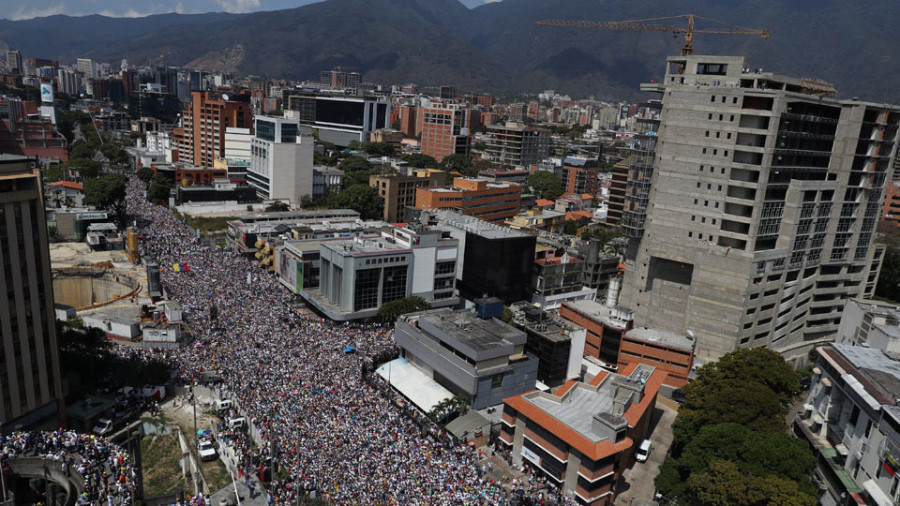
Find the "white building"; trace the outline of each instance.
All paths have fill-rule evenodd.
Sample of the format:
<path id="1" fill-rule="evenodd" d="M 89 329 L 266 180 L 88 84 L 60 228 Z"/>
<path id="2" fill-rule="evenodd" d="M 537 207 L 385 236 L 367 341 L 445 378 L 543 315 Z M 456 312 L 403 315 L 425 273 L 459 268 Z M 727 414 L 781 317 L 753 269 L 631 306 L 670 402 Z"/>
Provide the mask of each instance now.
<path id="1" fill-rule="evenodd" d="M 257 190 L 259 197 L 267 200 L 286 199 L 297 205 L 304 195 L 313 196 L 313 161 L 314 143 L 312 137 L 304 137 L 299 134 L 299 121 L 282 118 L 259 116 L 255 118 L 255 132 L 250 144 L 250 164 L 247 174 L 248 183 Z"/>

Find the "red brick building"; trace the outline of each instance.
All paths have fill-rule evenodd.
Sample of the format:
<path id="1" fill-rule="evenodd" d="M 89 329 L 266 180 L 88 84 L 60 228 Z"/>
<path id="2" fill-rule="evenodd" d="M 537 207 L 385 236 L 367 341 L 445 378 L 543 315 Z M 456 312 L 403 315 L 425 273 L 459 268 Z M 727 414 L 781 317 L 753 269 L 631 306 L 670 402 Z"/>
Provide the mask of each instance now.
<path id="1" fill-rule="evenodd" d="M 694 341 L 684 335 L 655 329 L 633 328 L 626 333 L 621 342 L 617 366 L 621 369 L 634 364 L 644 364 L 656 367 L 668 373 L 666 384 L 678 388 L 687 384 L 693 362 L 694 348 Z"/>
<path id="2" fill-rule="evenodd" d="M 467 155 L 469 151 L 468 119 L 469 111 L 466 106 L 454 103 L 435 103 L 430 107 L 424 107 L 419 109 L 418 113 L 421 117 L 421 154 L 432 156 L 439 162 L 445 157 L 454 154 L 462 154 Z"/>
<path id="3" fill-rule="evenodd" d="M 633 326 L 633 313 L 619 308 L 610 308 L 598 302 L 592 301 L 570 301 L 562 304 L 559 313 L 560 317 L 585 328 L 587 332 L 584 355 L 597 359 L 611 367 L 615 366 L 618 362 L 620 347 L 625 335 Z"/>
<path id="4" fill-rule="evenodd" d="M 566 193 L 584 194 L 586 193 L 596 197 L 600 189 L 599 182 L 599 168 L 563 166 L 563 183 L 566 189 Z"/>
<path id="5" fill-rule="evenodd" d="M 900 184 L 894 182 L 890 182 L 886 185 L 885 194 L 880 222 L 885 223 L 889 223 L 896 227 L 900 226 Z"/>
<path id="6" fill-rule="evenodd" d="M 534 391 L 505 399 L 499 440 L 511 450 L 514 464 L 528 466 L 544 476 L 582 504 L 611 505 L 615 503 L 618 483 L 624 470 L 632 465 L 636 448 L 649 436 L 658 392 L 667 375 L 665 371 L 646 365 L 632 364 L 622 370 L 621 374 L 602 372 L 588 382 L 568 381 L 554 393 Z"/>

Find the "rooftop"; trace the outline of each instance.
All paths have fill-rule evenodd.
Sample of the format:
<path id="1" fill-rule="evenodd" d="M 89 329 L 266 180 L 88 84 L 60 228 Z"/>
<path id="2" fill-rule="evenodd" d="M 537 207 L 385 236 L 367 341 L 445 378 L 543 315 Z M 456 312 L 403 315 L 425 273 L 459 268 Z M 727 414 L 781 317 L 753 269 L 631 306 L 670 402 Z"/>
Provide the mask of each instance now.
<path id="1" fill-rule="evenodd" d="M 613 408 L 612 382 L 608 380 L 595 387 L 585 383 L 577 382 L 562 398 L 547 394 L 541 395 L 537 393 L 526 395 L 526 399 L 547 413 L 565 424 L 595 444 L 600 441 L 601 437 L 592 431 L 592 420 L 594 415 L 600 413 L 609 413 Z"/>
<path id="2" fill-rule="evenodd" d="M 893 404 L 893 400 L 900 397 L 900 361 L 893 359 L 880 350 L 857 346 L 852 346 L 833 342 L 832 347 L 858 372 L 852 376 L 860 380 L 864 388 L 882 404 Z"/>
<path id="3" fill-rule="evenodd" d="M 588 300 L 565 301 L 562 306 L 567 306 L 594 319 L 617 328 L 625 328 L 628 321 L 631 321 L 631 311 L 623 308 L 609 308 L 599 302 Z"/>
<path id="4" fill-rule="evenodd" d="M 447 311 L 423 316 L 422 320 L 428 320 L 473 350 L 482 351 L 493 349 L 499 346 L 523 344 L 527 341 L 524 334 L 499 320 L 493 318 L 487 320 L 478 318 L 469 310 L 461 310 L 459 311 Z"/>
<path id="5" fill-rule="evenodd" d="M 437 210 L 429 213 L 439 221 L 436 228 L 443 229 L 451 228 L 475 234 L 488 239 L 532 237 L 530 234 L 484 221 L 474 217 L 447 210 Z"/>
<path id="6" fill-rule="evenodd" d="M 361 237 L 359 238 L 334 240 L 323 243 L 323 247 L 339 253 L 345 256 L 354 255 L 361 255 L 394 252 L 411 252 L 409 248 L 389 241 L 382 237 Z"/>
<path id="7" fill-rule="evenodd" d="M 638 328 L 637 327 L 630 330 L 626 333 L 626 337 L 632 339 L 655 343 L 672 348 L 678 348 L 688 350 L 693 349 L 694 343 L 693 339 L 683 334 L 656 329 L 646 328 L 642 327 Z"/>

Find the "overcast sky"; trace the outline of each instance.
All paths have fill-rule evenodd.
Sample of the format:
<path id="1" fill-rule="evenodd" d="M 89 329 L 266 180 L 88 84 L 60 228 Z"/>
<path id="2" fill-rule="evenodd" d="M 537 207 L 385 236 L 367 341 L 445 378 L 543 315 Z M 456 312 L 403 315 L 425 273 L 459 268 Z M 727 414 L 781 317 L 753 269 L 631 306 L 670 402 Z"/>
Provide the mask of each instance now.
<path id="1" fill-rule="evenodd" d="M 62 14 L 74 16 L 97 14 L 118 17 L 136 17 L 173 12 L 188 14 L 208 12 L 249 12 L 275 10 L 291 8 L 315 2 L 319 0 L 118 0 L 114 2 L 107 0 L 3 0 L 2 16 L 6 19 L 18 20 Z M 470 8 L 493 0 L 459 0 Z"/>

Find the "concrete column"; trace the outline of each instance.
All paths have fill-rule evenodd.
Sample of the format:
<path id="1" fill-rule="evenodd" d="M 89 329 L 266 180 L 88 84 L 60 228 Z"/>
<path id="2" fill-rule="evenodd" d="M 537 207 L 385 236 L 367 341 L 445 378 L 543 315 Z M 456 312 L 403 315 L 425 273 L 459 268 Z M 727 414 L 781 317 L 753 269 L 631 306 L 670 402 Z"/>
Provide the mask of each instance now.
<path id="1" fill-rule="evenodd" d="M 522 448 L 524 439 L 525 421 L 522 417 L 517 417 L 515 426 L 512 453 L 512 458 L 514 466 L 522 466 Z"/>

